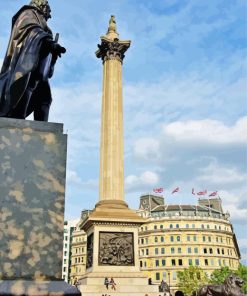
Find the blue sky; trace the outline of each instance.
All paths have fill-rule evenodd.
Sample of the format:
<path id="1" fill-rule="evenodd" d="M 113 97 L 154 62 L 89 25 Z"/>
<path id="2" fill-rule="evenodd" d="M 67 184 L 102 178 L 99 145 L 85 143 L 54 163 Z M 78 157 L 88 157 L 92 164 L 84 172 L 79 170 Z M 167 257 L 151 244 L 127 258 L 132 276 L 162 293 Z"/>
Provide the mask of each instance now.
<path id="1" fill-rule="evenodd" d="M 132 44 L 126 55 L 123 67 L 124 123 L 125 133 L 125 182 L 126 200 L 133 209 L 138 207 L 140 194 L 151 191 L 156 187 L 163 187 L 166 203 L 196 203 L 191 194 L 191 189 L 213 191 L 218 190 L 224 209 L 229 210 L 245 264 L 247 257 L 246 218 L 247 214 L 247 136 L 247 80 L 246 76 L 247 18 L 247 3 L 243 0 L 115 0 L 74 0 L 70 1 L 50 0 L 53 18 L 48 22 L 54 33 L 60 32 L 60 41 L 67 49 L 67 53 L 57 63 L 55 74 L 51 81 L 54 100 L 51 109 L 50 122 L 64 122 L 64 130 L 69 135 L 68 148 L 66 198 L 66 219 L 78 218 L 81 210 L 93 208 L 98 199 L 99 152 L 102 75 L 102 63 L 94 56 L 101 36 L 106 33 L 110 14 L 116 15 L 118 31 L 121 39 L 130 39 Z M 10 19 L 19 7 L 29 2 L 22 0 L 0 0 L 0 65 L 4 56 L 10 32 Z M 181 191 L 171 197 L 170 191 L 179 185 Z"/>

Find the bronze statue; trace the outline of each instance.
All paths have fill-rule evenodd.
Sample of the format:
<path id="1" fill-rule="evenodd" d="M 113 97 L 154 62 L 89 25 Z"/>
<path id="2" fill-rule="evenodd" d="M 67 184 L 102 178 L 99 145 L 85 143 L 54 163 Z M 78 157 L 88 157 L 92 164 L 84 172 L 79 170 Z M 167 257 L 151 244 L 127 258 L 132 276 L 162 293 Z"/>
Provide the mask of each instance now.
<path id="1" fill-rule="evenodd" d="M 198 296 L 244 296 L 247 295 L 241 292 L 241 287 L 244 281 L 242 279 L 237 276 L 233 274 L 230 274 L 225 280 L 223 284 L 219 285 L 205 285 L 201 287 L 197 295 Z"/>
<path id="2" fill-rule="evenodd" d="M 47 0 L 32 0 L 29 5 L 23 6 L 14 16 L 12 20 L 12 30 L 6 54 L 0 74 L 0 117 L 4 117 L 24 119 L 33 112 L 34 114 L 34 120 L 44 121 L 48 121 L 49 111 L 52 99 L 51 92 L 48 80 L 53 74 L 54 66 L 58 56 L 61 57 L 61 54 L 66 52 L 65 48 L 57 44 L 58 34 L 54 42 L 52 32 L 47 25 L 48 18 L 51 18 L 51 10 Z"/>

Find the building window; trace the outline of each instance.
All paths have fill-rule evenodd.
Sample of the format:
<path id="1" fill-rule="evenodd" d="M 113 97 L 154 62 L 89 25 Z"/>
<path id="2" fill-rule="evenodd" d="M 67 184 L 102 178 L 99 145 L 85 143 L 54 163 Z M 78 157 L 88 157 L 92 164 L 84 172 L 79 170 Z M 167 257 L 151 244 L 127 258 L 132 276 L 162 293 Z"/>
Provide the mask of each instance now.
<path id="1" fill-rule="evenodd" d="M 160 229 L 163 229 L 163 225 L 160 225 Z"/>
<path id="2" fill-rule="evenodd" d="M 213 249 L 211 248 L 209 248 L 209 253 L 212 254 L 213 254 Z"/>
<path id="3" fill-rule="evenodd" d="M 207 237 L 203 236 L 203 242 L 206 242 L 206 238 Z"/>
<path id="4" fill-rule="evenodd" d="M 154 230 L 157 230 L 157 225 L 154 225 Z"/>
<path id="5" fill-rule="evenodd" d="M 224 249 L 222 249 L 222 253 L 224 256 Z"/>
<path id="6" fill-rule="evenodd" d="M 211 266 L 215 265 L 214 264 L 214 259 L 211 259 L 210 262 Z"/>
<path id="7" fill-rule="evenodd" d="M 202 223 L 201 228 L 204 229 L 204 224 L 203 225 Z"/>
<path id="8" fill-rule="evenodd" d="M 178 253 L 181 254 L 181 248 L 179 246 L 178 251 Z"/>
<path id="9" fill-rule="evenodd" d="M 191 247 L 188 247 L 187 249 L 187 253 L 191 253 Z"/>
<path id="10" fill-rule="evenodd" d="M 174 228 L 173 227 L 173 224 L 170 224 L 170 229 Z"/>
<path id="11" fill-rule="evenodd" d="M 148 238 L 145 238 L 145 243 L 148 244 Z"/>
<path id="12" fill-rule="evenodd" d="M 156 273 L 156 280 L 159 281 L 160 281 L 160 273 Z"/>
<path id="13" fill-rule="evenodd" d="M 166 264 L 166 260 L 164 259 L 162 259 L 162 266 L 165 266 Z"/>
<path id="14" fill-rule="evenodd" d="M 176 266 L 176 262 L 175 259 L 173 259 L 171 260 L 172 266 Z"/>
<path id="15" fill-rule="evenodd" d="M 141 244 L 144 244 L 144 239 L 142 237 L 141 242 Z"/>
<path id="16" fill-rule="evenodd" d="M 67 243 L 65 243 L 64 246 L 64 248 L 67 248 Z"/>
<path id="17" fill-rule="evenodd" d="M 191 236 L 187 235 L 187 241 L 190 241 L 190 237 Z"/>
<path id="18" fill-rule="evenodd" d="M 161 254 L 165 254 L 165 248 L 161 248 Z"/>
<path id="19" fill-rule="evenodd" d="M 164 237 L 162 235 L 160 239 L 161 243 L 165 242 L 164 241 Z"/>
<path id="20" fill-rule="evenodd" d="M 181 266 L 183 265 L 182 260 L 183 259 L 178 259 L 178 265 Z"/>
<path id="21" fill-rule="evenodd" d="M 192 228 L 195 228 L 195 224 L 192 224 Z"/>
<path id="22" fill-rule="evenodd" d="M 218 242 L 218 237 L 216 237 L 216 242 Z"/>
<path id="23" fill-rule="evenodd" d="M 174 237 L 172 235 L 170 238 L 171 243 L 172 242 L 174 242 Z"/>
<path id="24" fill-rule="evenodd" d="M 181 240 L 180 236 L 177 236 L 177 241 L 180 242 Z"/>
<path id="25" fill-rule="evenodd" d="M 65 236 L 65 241 L 69 240 L 68 239 L 68 236 Z"/>
<path id="26" fill-rule="evenodd" d="M 198 248 L 196 246 L 194 249 L 194 253 L 198 254 L 196 253 L 198 253 Z"/>
<path id="27" fill-rule="evenodd" d="M 65 268 L 64 266 L 63 271 L 66 272 L 66 267 Z"/>
<path id="28" fill-rule="evenodd" d="M 218 263 L 220 267 L 222 264 L 221 263 L 221 259 L 218 259 Z"/>
<path id="29" fill-rule="evenodd" d="M 146 249 L 146 255 L 149 255 L 149 249 Z"/>
<path id="30" fill-rule="evenodd" d="M 143 262 L 141 260 L 140 262 L 140 268 L 144 267 L 143 266 Z"/>
<path id="31" fill-rule="evenodd" d="M 208 236 L 208 242 L 211 242 L 211 238 L 212 237 Z"/>
<path id="32" fill-rule="evenodd" d="M 199 259 L 195 259 L 195 265 L 198 266 L 199 266 Z"/>
<path id="33" fill-rule="evenodd" d="M 175 281 L 177 279 L 177 275 L 176 271 L 173 271 L 172 275 L 172 279 Z"/>
<path id="34" fill-rule="evenodd" d="M 195 234 L 193 237 L 193 241 L 197 242 L 195 241 L 197 241 L 197 236 Z"/>
<path id="35" fill-rule="evenodd" d="M 220 254 L 220 250 L 221 249 L 217 248 L 217 254 Z"/>
<path id="36" fill-rule="evenodd" d="M 174 254 L 175 252 L 175 250 L 172 246 L 171 250 L 171 254 Z"/>
<path id="37" fill-rule="evenodd" d="M 176 224 L 176 228 L 179 228 L 179 224 Z"/>
<path id="38" fill-rule="evenodd" d="M 193 264 L 192 259 L 187 260 L 189 261 L 189 265 L 191 266 Z"/>
<path id="39" fill-rule="evenodd" d="M 205 255 L 206 253 L 207 255 L 207 248 L 205 248 L 203 250 Z"/>
<path id="40" fill-rule="evenodd" d="M 159 265 L 159 260 L 155 260 L 155 266 L 158 267 Z"/>
<path id="41" fill-rule="evenodd" d="M 189 228 L 189 224 L 186 224 L 186 228 Z"/>
<path id="42" fill-rule="evenodd" d="M 205 266 L 208 266 L 208 259 L 205 259 Z"/>
<path id="43" fill-rule="evenodd" d="M 210 229 L 210 227 L 211 226 L 207 225 L 207 229 Z"/>
<path id="44" fill-rule="evenodd" d="M 67 256 L 67 251 L 64 251 L 64 256 Z"/>
<path id="45" fill-rule="evenodd" d="M 163 280 L 166 281 L 166 276 L 167 276 L 166 272 L 163 272 Z"/>
<path id="46" fill-rule="evenodd" d="M 158 248 L 155 248 L 155 255 L 158 255 L 159 252 L 157 251 L 159 251 Z"/>
<path id="47" fill-rule="evenodd" d="M 154 237 L 156 238 L 154 240 L 156 244 L 158 241 L 158 237 Z"/>

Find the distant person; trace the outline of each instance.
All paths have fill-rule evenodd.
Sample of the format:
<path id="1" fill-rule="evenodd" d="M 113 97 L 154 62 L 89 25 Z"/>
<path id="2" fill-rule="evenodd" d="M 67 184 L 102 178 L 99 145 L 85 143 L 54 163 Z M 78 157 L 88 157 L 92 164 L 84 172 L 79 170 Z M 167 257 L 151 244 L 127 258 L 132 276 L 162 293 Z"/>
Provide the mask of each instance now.
<path id="1" fill-rule="evenodd" d="M 106 277 L 105 276 L 104 284 L 108 290 L 109 284 L 109 279 Z"/>
<path id="2" fill-rule="evenodd" d="M 112 287 L 112 289 L 116 290 L 116 284 L 113 278 L 111 278 L 110 283 L 110 284 Z"/>

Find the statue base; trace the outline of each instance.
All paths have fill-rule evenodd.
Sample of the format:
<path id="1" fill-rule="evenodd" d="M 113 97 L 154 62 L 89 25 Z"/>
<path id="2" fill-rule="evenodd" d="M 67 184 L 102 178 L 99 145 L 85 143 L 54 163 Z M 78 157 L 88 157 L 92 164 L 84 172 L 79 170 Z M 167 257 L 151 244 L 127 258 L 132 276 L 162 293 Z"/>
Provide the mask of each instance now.
<path id="1" fill-rule="evenodd" d="M 54 295 L 59 296 L 80 296 L 81 294 L 79 290 L 75 287 L 71 286 L 63 281 L 33 281 L 13 280 L 5 280 L 0 282 L 0 296 L 50 296 Z"/>
<path id="2" fill-rule="evenodd" d="M 0 118 L 0 296 L 24 295 L 28 296 L 69 295 L 80 295 L 77 289 L 68 285 L 61 280 L 62 276 L 63 234 L 66 163 L 67 135 L 63 134 L 63 124 L 4 118 Z"/>

